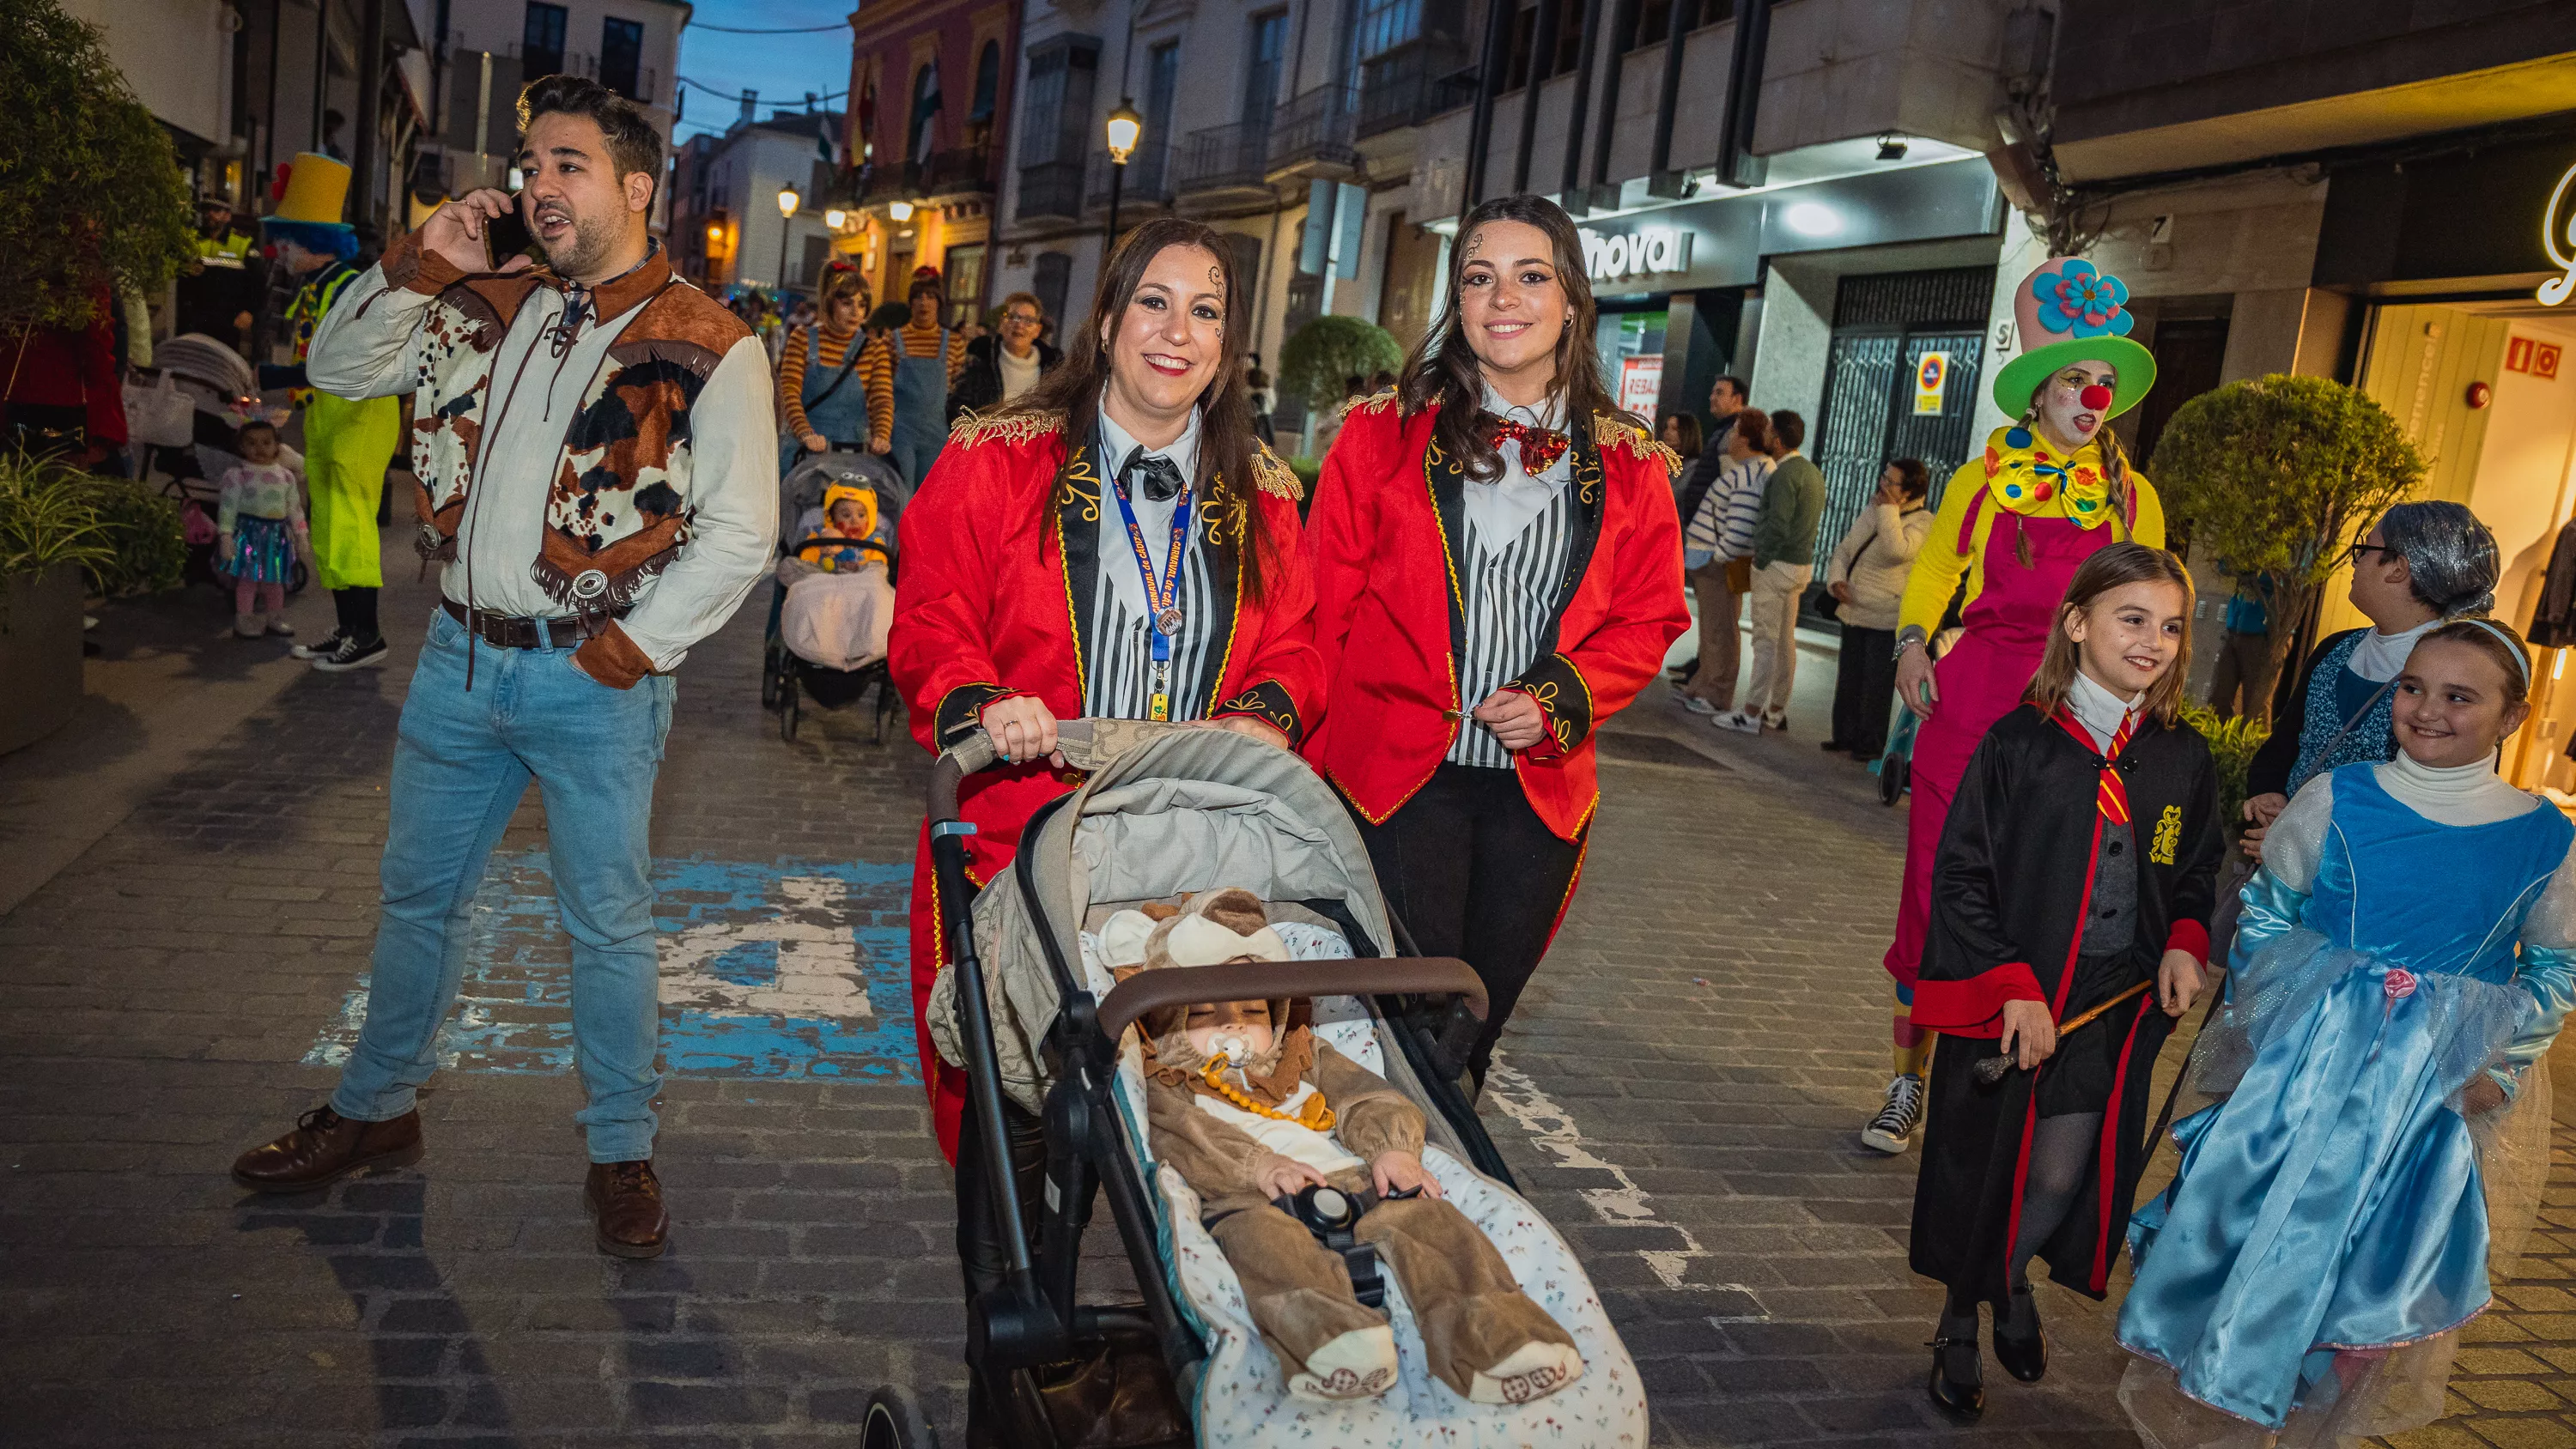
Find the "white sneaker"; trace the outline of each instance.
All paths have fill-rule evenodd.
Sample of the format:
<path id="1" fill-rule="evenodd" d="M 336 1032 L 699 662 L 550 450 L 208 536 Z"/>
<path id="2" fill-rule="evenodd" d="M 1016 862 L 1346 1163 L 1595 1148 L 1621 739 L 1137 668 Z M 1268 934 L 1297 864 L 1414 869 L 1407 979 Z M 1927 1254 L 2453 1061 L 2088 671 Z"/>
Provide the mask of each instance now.
<path id="1" fill-rule="evenodd" d="M 1714 715 L 1710 720 L 1711 725 L 1721 729 L 1759 735 L 1763 726 L 1760 717 L 1739 710 Z"/>
<path id="2" fill-rule="evenodd" d="M 1923 1115 L 1925 1088 L 1923 1078 L 1913 1074 L 1902 1074 L 1892 1078 L 1881 1110 L 1860 1135 L 1864 1146 L 1889 1154 L 1900 1154 L 1906 1151 Z"/>
<path id="3" fill-rule="evenodd" d="M 1692 713 L 1703 716 L 1715 716 L 1718 712 L 1717 707 L 1711 702 L 1696 696 L 1684 695 L 1681 701 L 1685 709 Z"/>
<path id="4" fill-rule="evenodd" d="M 1310 1355 L 1304 1368 L 1289 1376 L 1288 1386 L 1292 1396 L 1313 1401 L 1328 1402 L 1377 1397 L 1394 1385 L 1398 1371 L 1398 1357 L 1391 1327 L 1381 1324 L 1340 1334 Z"/>

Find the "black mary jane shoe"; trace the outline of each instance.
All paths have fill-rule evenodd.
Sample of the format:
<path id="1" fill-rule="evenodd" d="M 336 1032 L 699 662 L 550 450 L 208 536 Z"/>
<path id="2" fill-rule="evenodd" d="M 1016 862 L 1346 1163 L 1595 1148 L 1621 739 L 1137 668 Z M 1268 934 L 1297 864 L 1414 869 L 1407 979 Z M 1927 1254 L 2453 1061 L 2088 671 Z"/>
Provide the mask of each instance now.
<path id="1" fill-rule="evenodd" d="M 1946 1350 L 1964 1347 L 1973 1357 L 1977 1349 L 1973 1335 L 1962 1340 L 1937 1335 L 1928 1345 L 1933 1351 L 1933 1360 L 1927 1384 L 1930 1399 L 1944 1412 L 1960 1420 L 1972 1422 L 1981 1417 L 1984 1405 L 1981 1382 L 1961 1383 L 1951 1378 L 1945 1367 Z"/>
<path id="2" fill-rule="evenodd" d="M 2015 1379 L 2024 1383 L 2037 1383 L 2044 1377 L 2047 1368 L 2048 1346 L 2033 1303 L 2026 1312 L 2032 1329 L 2027 1336 L 2013 1337 L 2003 1332 L 2003 1321 L 2008 1316 L 2017 1317 L 2021 1314 L 1998 1314 L 1993 1333 L 1993 1353 L 1999 1364 Z M 2016 1299 L 2027 1303 L 2027 1295 L 2015 1294 Z"/>

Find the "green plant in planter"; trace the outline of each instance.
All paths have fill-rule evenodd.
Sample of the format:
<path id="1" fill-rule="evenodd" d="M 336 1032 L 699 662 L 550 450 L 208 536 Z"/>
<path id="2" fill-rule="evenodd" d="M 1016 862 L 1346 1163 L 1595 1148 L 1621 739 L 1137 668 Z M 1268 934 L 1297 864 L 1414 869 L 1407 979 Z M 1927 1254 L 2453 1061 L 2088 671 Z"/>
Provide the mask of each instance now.
<path id="1" fill-rule="evenodd" d="M 1285 342 L 1280 358 L 1279 386 L 1283 395 L 1304 397 L 1310 407 L 1321 410 L 1342 400 L 1347 377 L 1356 376 L 1366 379 L 1380 371 L 1395 371 L 1403 365 L 1403 351 L 1387 330 L 1358 318 L 1326 314 L 1312 319 Z"/>
<path id="2" fill-rule="evenodd" d="M 0 451 L 0 582 L 20 574 L 37 574 L 66 563 L 92 568 L 112 561 L 113 541 L 98 511 L 94 480 L 77 466 L 62 460 Z M 0 610 L 6 609 L 6 594 L 0 591 Z"/>
<path id="3" fill-rule="evenodd" d="M 2176 411 L 2156 446 L 2151 475 L 2170 518 L 2187 527 L 2193 545 L 2227 561 L 2237 573 L 2268 575 L 2274 582 L 2269 645 L 2262 675 L 2248 683 L 2247 694 L 2266 714 L 2273 685 L 2307 613 L 2341 561 L 2344 545 L 2390 506 L 2408 497 L 2424 476 L 2424 460 L 2392 415 L 2360 391 L 2325 378 L 2274 374 L 2226 385 L 2188 400 Z"/>
<path id="4" fill-rule="evenodd" d="M 2243 829 L 2242 806 L 2247 794 L 2247 774 L 2252 758 L 2268 738 L 2269 730 L 2260 719 L 2247 713 L 2223 720 L 2207 705 L 2186 702 L 2181 709 L 2182 720 L 2200 734 L 2210 749 L 2217 779 L 2220 822 L 2231 839 Z"/>
<path id="5" fill-rule="evenodd" d="M 86 567 L 90 587 L 101 596 L 116 597 L 165 591 L 181 585 L 187 554 L 183 520 L 176 502 L 130 480 L 94 476 L 90 480 L 93 506 L 100 522 L 108 556 Z"/>
<path id="6" fill-rule="evenodd" d="M 116 287 L 148 294 L 163 285 L 193 256 L 193 218 L 188 193 L 167 134 L 131 92 L 94 27 L 69 17 L 54 0 L 0 0 L 0 95 L 8 98 L 9 124 L 0 127 L 0 344 L 9 352 L 28 328 L 82 328 L 94 322 L 101 303 Z"/>

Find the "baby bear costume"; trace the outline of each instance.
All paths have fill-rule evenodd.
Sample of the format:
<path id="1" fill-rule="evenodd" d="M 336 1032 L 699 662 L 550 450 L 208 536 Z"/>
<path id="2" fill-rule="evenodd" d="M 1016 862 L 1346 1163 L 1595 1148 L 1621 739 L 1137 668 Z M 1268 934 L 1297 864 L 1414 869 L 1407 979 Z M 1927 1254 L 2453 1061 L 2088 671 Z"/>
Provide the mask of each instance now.
<path id="1" fill-rule="evenodd" d="M 1372 1170 L 1385 1158 L 1417 1171 L 1426 1126 L 1422 1111 L 1383 1079 L 1314 1037 L 1309 1001 L 1284 999 L 1172 1008 L 1140 1021 L 1152 1152 L 1200 1194 L 1204 1222 L 1240 1281 L 1251 1317 L 1286 1370 L 1292 1394 L 1317 1401 L 1380 1395 L 1397 1381 L 1397 1347 L 1385 1313 L 1359 1303 L 1343 1260 L 1267 1196 L 1261 1176 L 1282 1157 L 1304 1165 L 1366 1208 L 1353 1231 L 1388 1267 L 1413 1311 L 1432 1375 L 1475 1403 L 1522 1403 L 1551 1393 L 1580 1377 L 1584 1363 L 1569 1334 L 1523 1293 L 1494 1245 L 1453 1205 L 1431 1194 L 1376 1199 Z M 1239 888 L 1197 893 L 1182 906 L 1118 912 L 1101 929 L 1102 956 L 1121 977 L 1139 969 L 1293 959 L 1255 895 Z"/>

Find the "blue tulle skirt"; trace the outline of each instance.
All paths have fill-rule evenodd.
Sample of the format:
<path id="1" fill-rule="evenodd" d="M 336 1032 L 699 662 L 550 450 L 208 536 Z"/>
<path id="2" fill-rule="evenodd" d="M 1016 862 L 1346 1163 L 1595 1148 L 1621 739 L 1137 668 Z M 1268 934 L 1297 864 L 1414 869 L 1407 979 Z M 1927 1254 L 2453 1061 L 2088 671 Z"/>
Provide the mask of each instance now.
<path id="1" fill-rule="evenodd" d="M 2423 974 L 2299 929 L 2268 945 L 2243 972 L 2244 990 L 2195 1051 L 2196 1086 L 2226 1099 L 2177 1123 L 2182 1165 L 2170 1190 L 2138 1211 L 2129 1230 L 2136 1277 L 2119 1319 L 2118 1338 L 2131 1351 L 2170 1366 L 2183 1395 L 2242 1420 L 2278 1430 L 2303 1403 L 2335 1391 L 2336 1351 L 2394 1349 L 2450 1332 L 2489 1304 L 2489 1224 L 2477 1144 L 2459 1109 L 2459 1093 L 2512 1036 L 2524 993 L 2471 976 Z"/>
<path id="2" fill-rule="evenodd" d="M 284 584 L 290 582 L 293 557 L 292 536 L 288 521 L 244 514 L 235 517 L 233 554 L 221 562 L 224 570 L 237 582 Z"/>

